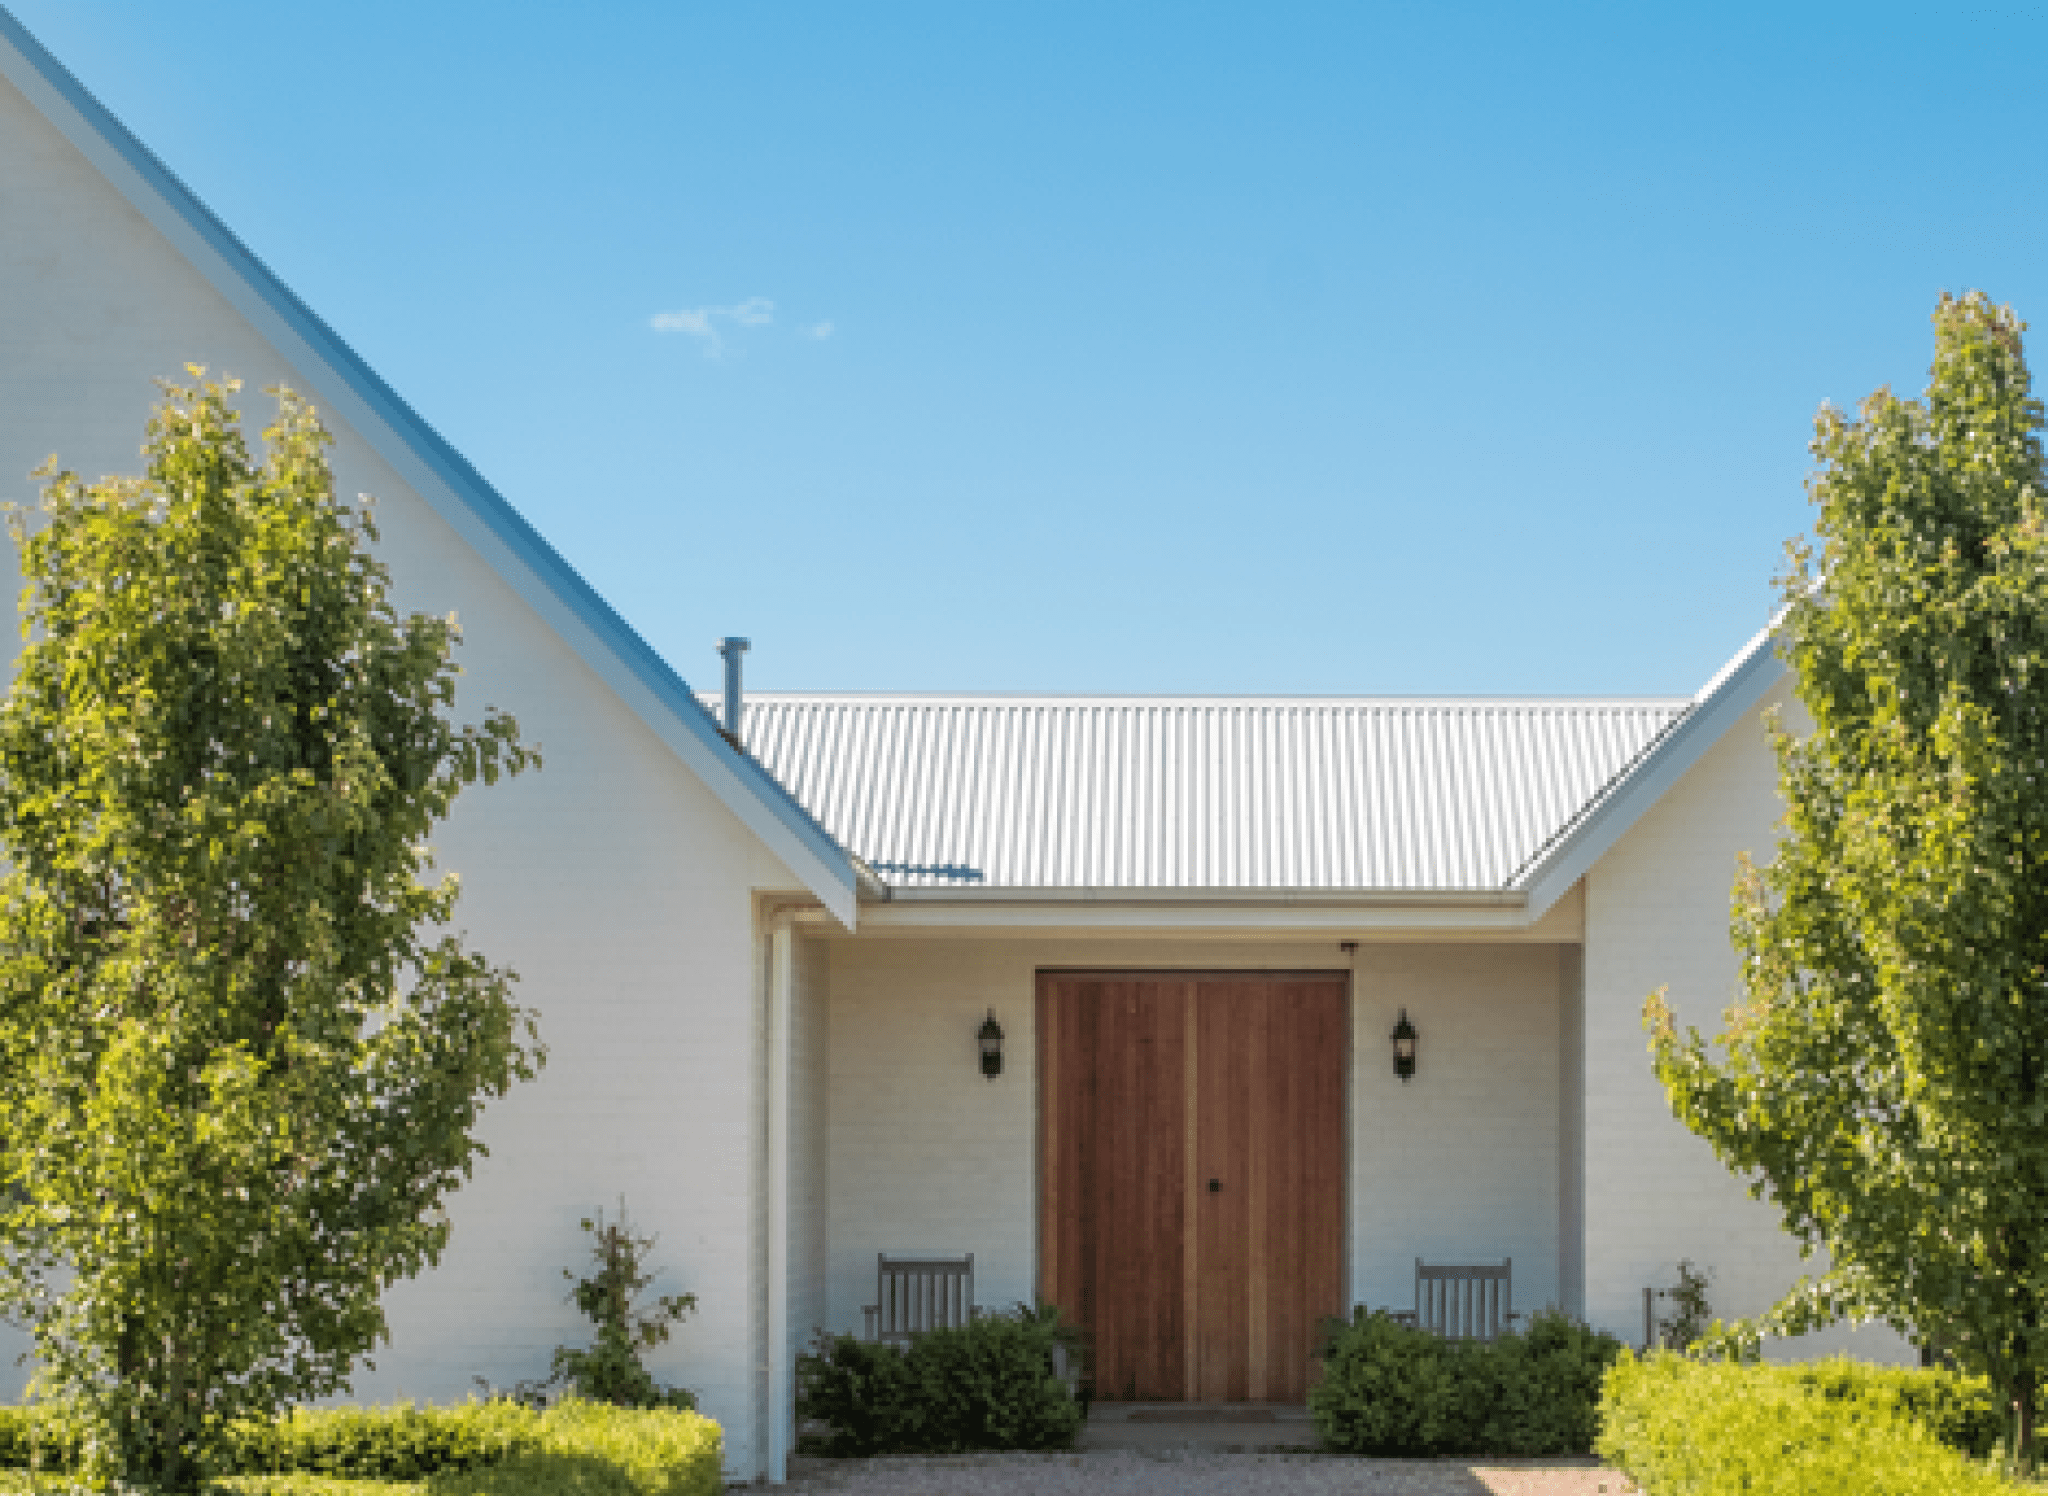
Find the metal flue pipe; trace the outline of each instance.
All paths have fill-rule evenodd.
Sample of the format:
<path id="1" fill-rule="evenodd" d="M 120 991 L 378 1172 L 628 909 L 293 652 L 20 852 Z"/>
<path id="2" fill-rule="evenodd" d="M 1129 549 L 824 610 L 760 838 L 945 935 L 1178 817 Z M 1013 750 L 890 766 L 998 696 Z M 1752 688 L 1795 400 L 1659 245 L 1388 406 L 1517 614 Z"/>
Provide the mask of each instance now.
<path id="1" fill-rule="evenodd" d="M 745 637 L 727 636 L 716 646 L 725 663 L 723 709 L 725 732 L 737 747 L 740 743 L 740 732 L 742 701 L 742 656 L 750 647 L 750 641 Z"/>

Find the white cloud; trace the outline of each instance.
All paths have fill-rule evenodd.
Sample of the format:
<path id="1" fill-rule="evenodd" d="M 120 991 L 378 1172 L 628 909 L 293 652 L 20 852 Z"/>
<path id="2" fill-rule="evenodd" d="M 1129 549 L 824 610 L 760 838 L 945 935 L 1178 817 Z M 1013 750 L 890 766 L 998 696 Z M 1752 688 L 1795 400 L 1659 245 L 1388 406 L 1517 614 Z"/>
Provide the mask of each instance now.
<path id="1" fill-rule="evenodd" d="M 722 322 L 737 327 L 753 327 L 773 323 L 774 302 L 766 298 L 753 297 L 731 306 L 709 306 L 656 313 L 650 320 L 650 326 L 659 333 L 681 333 L 702 340 L 706 357 L 715 358 L 722 356 L 724 340 L 718 325 Z"/>
<path id="2" fill-rule="evenodd" d="M 830 320 L 817 323 L 806 330 L 811 338 L 822 341 L 832 337 L 835 330 L 834 325 Z"/>

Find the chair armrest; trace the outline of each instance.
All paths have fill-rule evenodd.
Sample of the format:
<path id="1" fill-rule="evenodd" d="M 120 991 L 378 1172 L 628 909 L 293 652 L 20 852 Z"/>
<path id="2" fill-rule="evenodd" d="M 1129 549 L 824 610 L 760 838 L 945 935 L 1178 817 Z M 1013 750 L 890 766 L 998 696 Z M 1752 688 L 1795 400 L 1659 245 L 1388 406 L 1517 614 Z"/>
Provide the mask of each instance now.
<path id="1" fill-rule="evenodd" d="M 1416 1311 L 1410 1310 L 1388 1310 L 1388 1316 L 1396 1322 L 1410 1328 L 1415 1328 L 1418 1324 L 1418 1317 Z"/>

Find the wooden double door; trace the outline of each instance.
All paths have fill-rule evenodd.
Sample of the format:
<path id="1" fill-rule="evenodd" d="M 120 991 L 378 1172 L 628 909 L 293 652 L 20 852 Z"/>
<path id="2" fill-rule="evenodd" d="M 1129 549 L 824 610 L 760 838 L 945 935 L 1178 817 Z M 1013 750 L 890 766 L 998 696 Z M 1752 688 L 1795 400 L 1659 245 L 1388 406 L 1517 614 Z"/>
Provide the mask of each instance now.
<path id="1" fill-rule="evenodd" d="M 1040 974 L 1040 1295 L 1091 1334 L 1096 1396 L 1105 1400 L 1303 1402 L 1319 1321 L 1342 1310 L 1345 1215 L 1344 1136 L 1349 984 L 1344 974 Z"/>

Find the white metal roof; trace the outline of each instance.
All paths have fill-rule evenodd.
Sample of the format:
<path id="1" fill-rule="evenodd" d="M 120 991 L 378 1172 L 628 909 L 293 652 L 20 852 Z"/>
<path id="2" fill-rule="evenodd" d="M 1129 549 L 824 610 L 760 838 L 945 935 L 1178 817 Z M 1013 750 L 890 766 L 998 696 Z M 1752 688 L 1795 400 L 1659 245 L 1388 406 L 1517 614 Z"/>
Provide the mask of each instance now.
<path id="1" fill-rule="evenodd" d="M 1506 890 L 1687 712 L 1691 700 L 1508 700 L 953 696 L 759 693 L 746 700 L 741 730 L 746 747 L 843 844 L 893 887 L 1427 891 Z"/>

